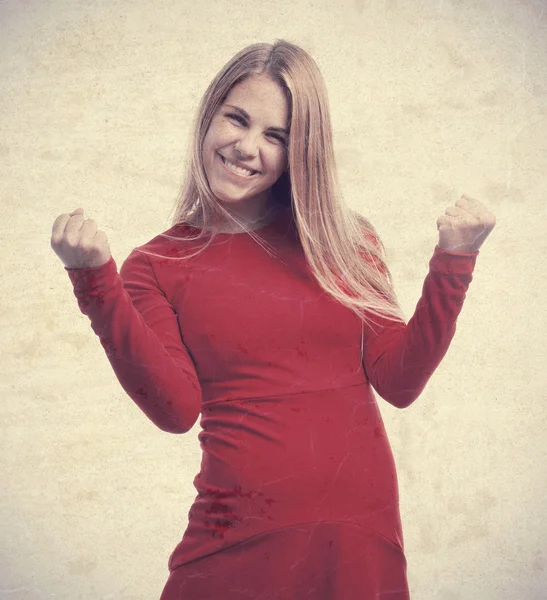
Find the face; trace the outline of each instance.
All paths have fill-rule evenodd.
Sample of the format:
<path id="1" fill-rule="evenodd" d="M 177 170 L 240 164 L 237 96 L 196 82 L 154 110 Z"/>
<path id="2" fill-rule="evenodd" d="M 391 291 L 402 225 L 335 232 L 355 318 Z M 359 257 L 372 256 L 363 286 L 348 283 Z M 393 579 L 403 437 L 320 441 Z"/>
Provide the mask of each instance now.
<path id="1" fill-rule="evenodd" d="M 213 118 L 204 140 L 202 154 L 204 167 L 210 187 L 217 198 L 242 215 L 246 214 L 255 217 L 269 206 L 269 190 L 285 169 L 287 164 L 288 125 L 289 111 L 288 103 L 282 88 L 268 76 L 254 75 L 233 87 Z"/>

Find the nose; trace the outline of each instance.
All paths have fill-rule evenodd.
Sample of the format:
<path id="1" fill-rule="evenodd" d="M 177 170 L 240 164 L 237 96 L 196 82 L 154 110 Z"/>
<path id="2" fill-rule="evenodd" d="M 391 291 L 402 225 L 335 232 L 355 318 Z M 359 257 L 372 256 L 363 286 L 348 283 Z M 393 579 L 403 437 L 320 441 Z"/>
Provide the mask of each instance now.
<path id="1" fill-rule="evenodd" d="M 250 131 L 246 131 L 248 132 L 242 134 L 238 141 L 236 143 L 234 147 L 237 157 L 239 160 L 252 158 L 257 155 L 258 149 L 258 136 Z"/>

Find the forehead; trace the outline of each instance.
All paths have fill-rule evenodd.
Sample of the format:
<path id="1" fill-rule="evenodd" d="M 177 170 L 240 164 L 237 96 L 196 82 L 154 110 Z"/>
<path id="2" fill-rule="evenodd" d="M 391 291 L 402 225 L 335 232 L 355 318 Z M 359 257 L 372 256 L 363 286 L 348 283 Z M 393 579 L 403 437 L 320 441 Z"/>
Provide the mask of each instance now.
<path id="1" fill-rule="evenodd" d="M 246 111 L 253 120 L 264 122 L 267 126 L 286 127 L 289 116 L 289 108 L 286 96 L 280 85 L 268 76 L 264 75 L 254 75 L 246 79 L 232 88 L 223 103 L 236 106 Z"/>

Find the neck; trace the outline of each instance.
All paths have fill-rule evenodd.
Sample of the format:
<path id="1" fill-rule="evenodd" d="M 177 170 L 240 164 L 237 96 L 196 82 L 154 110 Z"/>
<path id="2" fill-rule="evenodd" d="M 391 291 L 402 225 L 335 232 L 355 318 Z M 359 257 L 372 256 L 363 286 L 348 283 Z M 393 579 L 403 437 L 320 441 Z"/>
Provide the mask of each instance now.
<path id="1" fill-rule="evenodd" d="M 258 229 L 272 222 L 278 215 L 278 214 L 287 208 L 276 203 L 272 203 L 266 210 L 255 219 L 245 218 L 236 215 L 246 226 L 251 231 Z M 238 233 L 244 231 L 240 226 L 228 220 L 226 223 L 219 226 L 219 233 Z M 200 216 L 196 216 L 190 219 L 190 225 L 201 228 L 203 224 Z"/>

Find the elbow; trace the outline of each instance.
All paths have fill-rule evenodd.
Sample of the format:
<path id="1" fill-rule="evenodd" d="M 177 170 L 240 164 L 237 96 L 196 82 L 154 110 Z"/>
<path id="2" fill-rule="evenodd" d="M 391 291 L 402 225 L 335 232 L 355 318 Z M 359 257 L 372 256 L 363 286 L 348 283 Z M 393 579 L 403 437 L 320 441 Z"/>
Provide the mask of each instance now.
<path id="1" fill-rule="evenodd" d="M 187 433 L 191 429 L 193 425 L 189 426 L 183 425 L 176 423 L 159 423 L 155 422 L 156 426 L 162 431 L 166 433 L 175 434 L 183 434 Z"/>
<path id="2" fill-rule="evenodd" d="M 144 406 L 140 404 L 141 409 L 152 423 L 162 431 L 167 433 L 178 434 L 184 434 L 191 430 L 197 421 L 201 412 L 201 399 L 196 398 L 190 403 L 185 403 L 181 407 L 180 402 L 176 404 L 170 400 L 161 404 L 161 409 L 156 402 L 153 408 L 149 405 Z"/>
<path id="3" fill-rule="evenodd" d="M 423 388 L 414 388 L 416 389 L 392 390 L 383 389 L 377 390 L 379 395 L 386 401 L 393 406 L 397 408 L 402 409 L 409 407 L 421 395 Z"/>
<path id="4" fill-rule="evenodd" d="M 199 412 L 195 414 L 193 412 L 192 415 L 186 414 L 180 418 L 158 419 L 154 420 L 155 425 L 161 430 L 167 433 L 176 434 L 184 434 L 190 431 L 197 421 L 199 416 Z"/>
<path id="5" fill-rule="evenodd" d="M 169 415 L 164 415 L 163 419 L 154 421 L 158 428 L 167 433 L 176 434 L 184 434 L 190 431 L 196 423 L 200 414 L 200 409 L 199 405 L 195 405 L 190 408 L 188 408 L 182 413 L 173 413 Z"/>
<path id="6" fill-rule="evenodd" d="M 393 406 L 400 409 L 406 408 L 412 404 L 422 393 L 427 383 L 428 378 L 420 378 L 412 377 L 412 373 L 407 372 L 404 376 L 389 379 L 385 378 L 380 380 L 377 378 L 371 382 L 374 388 L 382 399 L 383 399 Z"/>
<path id="7" fill-rule="evenodd" d="M 412 404 L 417 398 L 412 396 L 408 397 L 402 397 L 398 396 L 394 397 L 388 396 L 384 398 L 388 403 L 397 408 L 402 409 L 406 408 Z"/>
<path id="8" fill-rule="evenodd" d="M 201 389 L 198 384 L 192 382 L 189 386 L 185 380 L 183 385 L 161 381 L 157 384 L 151 379 L 139 387 L 127 376 L 122 378 L 118 370 L 117 376 L 128 395 L 151 422 L 161 430 L 167 433 L 183 434 L 191 430 L 198 419 L 201 412 L 202 396 Z"/>

